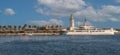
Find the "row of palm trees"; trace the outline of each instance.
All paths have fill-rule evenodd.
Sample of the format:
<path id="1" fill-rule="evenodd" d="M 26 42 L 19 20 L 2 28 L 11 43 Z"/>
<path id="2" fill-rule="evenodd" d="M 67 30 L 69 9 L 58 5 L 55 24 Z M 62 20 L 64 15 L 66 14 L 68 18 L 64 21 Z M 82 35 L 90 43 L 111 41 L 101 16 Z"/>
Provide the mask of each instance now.
<path id="1" fill-rule="evenodd" d="M 16 25 L 12 26 L 11 25 L 5 26 L 0 26 L 0 31 L 4 32 L 7 31 L 25 31 L 25 29 L 32 29 L 33 28 L 37 30 L 41 30 L 52 29 L 61 29 L 63 27 L 59 25 L 47 25 L 43 26 L 31 25 L 24 24 L 23 26 L 14 26 Z"/>
<path id="2" fill-rule="evenodd" d="M 26 26 L 27 28 L 27 24 L 26 24 L 22 26 L 14 26 L 16 25 L 12 26 L 11 25 L 5 26 L 0 26 L 0 30 L 20 30 L 25 29 Z"/>

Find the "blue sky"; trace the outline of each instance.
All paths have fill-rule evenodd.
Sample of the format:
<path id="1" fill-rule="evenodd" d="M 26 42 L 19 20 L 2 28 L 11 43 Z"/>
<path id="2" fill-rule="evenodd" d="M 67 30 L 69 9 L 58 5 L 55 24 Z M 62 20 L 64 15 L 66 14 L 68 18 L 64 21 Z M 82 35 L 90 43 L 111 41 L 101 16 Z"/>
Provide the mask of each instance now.
<path id="1" fill-rule="evenodd" d="M 27 24 L 44 25 L 49 24 L 53 25 L 57 25 L 59 24 L 65 27 L 67 27 L 69 24 L 69 18 L 70 14 L 73 14 L 75 18 L 76 23 L 79 22 L 81 23 L 85 17 L 88 21 L 88 23 L 89 23 L 95 26 L 100 27 L 113 27 L 120 28 L 120 24 L 119 26 L 120 20 L 120 0 L 0 0 L 0 25 L 22 25 Z"/>

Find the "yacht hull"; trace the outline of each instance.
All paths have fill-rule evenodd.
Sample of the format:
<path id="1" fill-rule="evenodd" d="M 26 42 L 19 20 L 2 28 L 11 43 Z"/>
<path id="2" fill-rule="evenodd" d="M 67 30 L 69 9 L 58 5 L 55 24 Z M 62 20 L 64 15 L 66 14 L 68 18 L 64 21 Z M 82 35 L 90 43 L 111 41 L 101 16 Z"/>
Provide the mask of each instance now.
<path id="1" fill-rule="evenodd" d="M 114 35 L 114 32 L 67 32 L 64 34 L 69 35 Z"/>

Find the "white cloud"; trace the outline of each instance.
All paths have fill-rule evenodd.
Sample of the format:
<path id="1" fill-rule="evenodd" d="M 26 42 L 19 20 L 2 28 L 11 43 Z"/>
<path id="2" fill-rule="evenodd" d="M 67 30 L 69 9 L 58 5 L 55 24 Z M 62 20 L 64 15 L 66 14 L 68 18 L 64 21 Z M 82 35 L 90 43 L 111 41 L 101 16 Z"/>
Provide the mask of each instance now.
<path id="1" fill-rule="evenodd" d="M 30 21 L 31 24 L 43 26 L 46 25 L 63 25 L 63 21 L 61 20 L 55 19 L 51 19 L 47 21 L 43 20 L 36 21 L 36 20 L 34 21 Z"/>
<path id="2" fill-rule="evenodd" d="M 44 14 L 47 15 L 45 14 L 49 15 L 62 16 L 66 16 L 70 15 L 70 14 L 80 10 L 85 6 L 86 6 L 85 2 L 82 0 L 38 0 L 38 4 L 39 4 L 37 9 L 36 7 L 36 11 L 39 13 Z M 42 6 L 42 7 L 39 6 L 43 5 Z M 43 6 L 44 6 L 44 7 L 43 8 Z"/>
<path id="3" fill-rule="evenodd" d="M 116 0 L 116 1 L 120 3 L 120 0 Z"/>
<path id="4" fill-rule="evenodd" d="M 70 16 L 70 14 L 74 14 L 75 17 L 80 18 L 86 18 L 92 21 L 114 21 L 115 22 L 120 20 L 120 6 L 108 5 L 104 5 L 100 7 L 102 8 L 98 9 L 94 9 L 92 6 L 88 6 L 85 2 L 84 0 L 36 0 L 38 1 L 38 5 L 36 9 L 37 12 L 41 14 L 48 15 L 58 16 L 63 17 Z"/>
<path id="5" fill-rule="evenodd" d="M 118 19 L 114 18 L 110 18 L 111 21 L 120 21 Z"/>
<path id="6" fill-rule="evenodd" d="M 96 10 L 92 7 L 91 6 L 86 8 L 86 9 L 80 11 L 73 14 L 76 15 L 78 17 L 82 18 L 86 18 L 92 21 L 119 21 L 120 19 L 120 15 L 119 17 L 120 13 L 120 9 L 119 11 L 120 7 L 120 6 L 116 6 L 109 5 L 105 6 L 102 6 L 101 9 Z"/>
<path id="7" fill-rule="evenodd" d="M 90 6 L 85 9 L 74 13 L 75 16 L 81 18 L 85 18 L 90 19 L 94 21 L 99 20 L 95 17 L 97 17 L 97 13 L 95 9 L 94 11 L 94 8 Z M 96 19 L 93 19 L 94 18 Z"/>
<path id="8" fill-rule="evenodd" d="M 6 8 L 4 11 L 5 14 L 8 15 L 14 15 L 15 13 L 15 11 L 14 10 L 10 8 Z"/>
<path id="9" fill-rule="evenodd" d="M 109 20 L 114 21 L 120 20 L 120 15 L 119 17 L 120 13 L 120 6 L 115 6 L 110 5 L 106 6 L 103 6 L 101 10 L 97 11 L 102 14 L 101 17 L 102 15 L 105 19 Z"/>
<path id="10" fill-rule="evenodd" d="M 111 5 L 107 6 L 102 6 L 102 10 L 101 11 L 108 14 L 120 14 L 120 6 L 114 6 Z"/>
<path id="11" fill-rule="evenodd" d="M 102 6 L 102 9 L 101 9 L 97 11 L 98 13 L 99 20 L 101 18 L 105 20 L 111 21 L 115 21 L 120 20 L 120 15 L 119 17 L 120 13 L 120 6 L 106 5 L 108 6 Z"/>

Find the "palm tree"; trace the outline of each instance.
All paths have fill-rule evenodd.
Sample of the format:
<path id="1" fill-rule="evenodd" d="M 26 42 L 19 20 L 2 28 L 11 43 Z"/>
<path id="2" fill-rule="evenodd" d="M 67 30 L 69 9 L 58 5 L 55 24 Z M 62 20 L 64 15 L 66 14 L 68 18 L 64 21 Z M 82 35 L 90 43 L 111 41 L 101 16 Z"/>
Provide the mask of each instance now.
<path id="1" fill-rule="evenodd" d="M 59 25 L 56 25 L 55 28 L 58 29 L 59 27 Z"/>
<path id="2" fill-rule="evenodd" d="M 8 25 L 8 29 L 11 31 L 12 30 L 12 26 L 10 25 Z"/>
<path id="3" fill-rule="evenodd" d="M 23 25 L 22 30 L 24 30 L 27 26 L 27 24 L 24 24 L 24 27 Z"/>
<path id="4" fill-rule="evenodd" d="M 61 24 L 59 27 L 62 28 Z"/>
<path id="5" fill-rule="evenodd" d="M 6 29 L 6 26 L 3 26 L 3 29 Z"/>
<path id="6" fill-rule="evenodd" d="M 17 26 L 14 26 L 14 30 L 18 29 L 17 28 Z"/>
<path id="7" fill-rule="evenodd" d="M 2 27 L 0 24 L 0 29 L 1 31 Z"/>
<path id="8" fill-rule="evenodd" d="M 0 34 L 2 30 L 2 26 L 0 26 Z"/>
<path id="9" fill-rule="evenodd" d="M 18 30 L 21 30 L 21 26 L 18 26 Z"/>
<path id="10" fill-rule="evenodd" d="M 33 25 L 32 28 L 34 28 L 38 30 L 39 29 L 41 28 L 35 25 Z"/>
<path id="11" fill-rule="evenodd" d="M 6 33 L 6 26 L 3 26 L 3 32 Z"/>
<path id="12" fill-rule="evenodd" d="M 30 25 L 28 25 L 28 28 L 32 28 L 32 26 Z"/>

